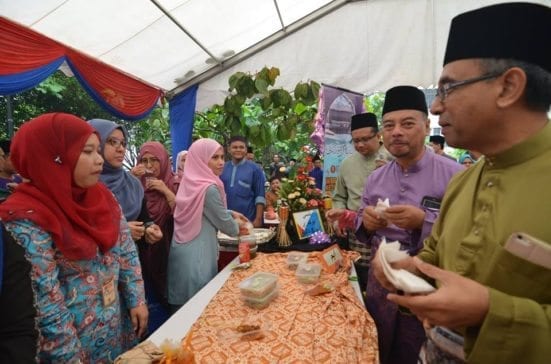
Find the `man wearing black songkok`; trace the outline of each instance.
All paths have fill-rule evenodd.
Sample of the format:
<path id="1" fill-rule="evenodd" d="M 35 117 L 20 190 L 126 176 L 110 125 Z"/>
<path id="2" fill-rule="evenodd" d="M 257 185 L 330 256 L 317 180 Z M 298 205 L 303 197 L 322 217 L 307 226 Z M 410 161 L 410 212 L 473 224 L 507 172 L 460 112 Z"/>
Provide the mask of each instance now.
<path id="1" fill-rule="evenodd" d="M 439 288 L 433 294 L 416 296 L 388 295 L 389 300 L 408 308 L 429 328 L 428 341 L 423 352 L 425 362 L 516 363 L 548 363 L 551 356 L 551 225 L 548 220 L 551 213 L 550 187 L 551 179 L 551 128 L 547 113 L 551 104 L 551 7 L 527 3 L 507 3 L 486 7 L 458 15 L 452 22 L 437 94 L 430 111 L 439 116 L 439 123 L 449 145 L 481 152 L 485 157 L 451 181 L 441 208 L 440 216 L 418 257 L 396 262 L 397 266 L 428 277 Z M 373 267 L 379 272 L 378 279 L 390 289 L 379 267 Z"/>
<path id="2" fill-rule="evenodd" d="M 339 168 L 339 174 L 337 178 L 333 199 L 333 208 L 326 215 L 329 221 L 336 221 L 344 215 L 346 211 L 356 212 L 360 205 L 361 197 L 367 177 L 378 167 L 378 163 L 384 164 L 393 158 L 381 144 L 377 116 L 372 113 L 361 113 L 351 117 L 351 138 L 355 152 L 343 160 Z M 356 240 L 354 234 L 350 234 L 348 240 L 350 249 L 360 253 L 360 258 L 355 262 L 355 266 L 362 291 L 366 290 L 369 264 L 371 257 L 370 248 Z M 337 226 L 337 234 L 343 236 L 349 235 L 345 226 Z M 354 230 L 352 223 L 349 230 Z"/>

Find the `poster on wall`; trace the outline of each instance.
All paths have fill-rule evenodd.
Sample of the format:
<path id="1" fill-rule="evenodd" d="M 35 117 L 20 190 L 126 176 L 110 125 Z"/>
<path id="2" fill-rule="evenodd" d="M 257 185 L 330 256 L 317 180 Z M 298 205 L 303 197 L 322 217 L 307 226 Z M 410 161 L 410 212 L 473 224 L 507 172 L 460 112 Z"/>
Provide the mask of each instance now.
<path id="1" fill-rule="evenodd" d="M 363 102 L 364 98 L 363 94 L 333 86 L 323 84 L 320 93 L 320 98 L 316 123 L 316 129 L 315 134 L 322 138 L 321 142 L 323 153 L 323 191 L 327 194 L 332 194 L 335 188 L 336 181 L 339 171 L 339 167 L 343 159 L 354 151 L 353 145 L 351 144 L 350 125 L 350 120 L 353 115 L 364 112 L 364 107 Z"/>

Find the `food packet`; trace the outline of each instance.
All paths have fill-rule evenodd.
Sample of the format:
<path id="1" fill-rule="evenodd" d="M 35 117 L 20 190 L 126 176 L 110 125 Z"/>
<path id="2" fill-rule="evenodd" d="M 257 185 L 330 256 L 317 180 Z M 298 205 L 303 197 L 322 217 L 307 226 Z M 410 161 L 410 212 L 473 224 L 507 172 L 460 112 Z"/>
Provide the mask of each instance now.
<path id="1" fill-rule="evenodd" d="M 312 295 L 310 296 L 315 296 L 325 294 L 331 292 L 335 290 L 335 286 L 333 283 L 329 282 L 321 282 L 310 288 L 305 291 L 305 294 Z"/>
<path id="2" fill-rule="evenodd" d="M 191 339 L 192 335 L 190 332 L 183 340 L 180 345 L 171 340 L 166 339 L 161 343 L 160 347 L 164 354 L 164 356 L 158 364 L 195 364 L 195 358 L 191 348 Z"/>
<path id="3" fill-rule="evenodd" d="M 382 218 L 384 218 L 384 213 L 389 206 L 390 208 L 389 198 L 387 198 L 384 200 L 382 200 L 379 198 L 376 205 L 374 209 L 377 214 Z"/>

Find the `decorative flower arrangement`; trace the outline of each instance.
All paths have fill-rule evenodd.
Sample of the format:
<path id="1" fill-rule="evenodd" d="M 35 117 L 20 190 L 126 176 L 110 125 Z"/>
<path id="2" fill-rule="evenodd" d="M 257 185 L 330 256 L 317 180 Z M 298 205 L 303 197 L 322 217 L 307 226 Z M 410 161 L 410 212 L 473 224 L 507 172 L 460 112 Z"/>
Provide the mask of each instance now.
<path id="1" fill-rule="evenodd" d="M 296 170 L 296 175 L 294 179 L 289 179 L 283 178 L 278 192 L 279 202 L 279 208 L 284 207 L 288 209 L 289 213 L 289 223 L 293 226 L 290 231 L 294 230 L 292 214 L 298 212 L 315 209 L 319 210 L 321 221 L 324 227 L 326 233 L 331 233 L 331 229 L 328 225 L 325 216 L 326 207 L 324 202 L 324 198 L 322 190 L 316 188 L 314 178 L 310 177 L 303 166 L 299 166 Z M 324 243 L 328 235 L 321 231 L 324 235 L 317 235 L 314 240 L 317 244 Z"/>
<path id="2" fill-rule="evenodd" d="M 294 179 L 283 178 L 278 193 L 279 200 L 281 201 L 281 205 L 288 206 L 291 212 L 298 212 L 317 208 L 320 209 L 320 213 L 322 213 L 324 208 L 323 195 L 320 189 L 316 188 L 314 178 L 309 177 L 304 167 L 298 167 L 296 175 Z"/>

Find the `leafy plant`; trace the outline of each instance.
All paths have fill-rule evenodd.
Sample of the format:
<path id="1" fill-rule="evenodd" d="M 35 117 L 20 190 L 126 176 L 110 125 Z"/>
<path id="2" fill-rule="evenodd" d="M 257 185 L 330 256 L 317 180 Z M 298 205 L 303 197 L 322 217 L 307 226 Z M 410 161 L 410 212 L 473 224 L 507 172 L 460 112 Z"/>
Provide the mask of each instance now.
<path id="1" fill-rule="evenodd" d="M 235 73 L 228 79 L 229 89 L 229 94 L 221 105 L 215 105 L 204 112 L 196 112 L 194 135 L 203 137 L 208 136 L 215 138 L 225 145 L 231 136 L 238 134 L 248 138 L 262 161 L 267 164 L 271 155 L 277 153 L 286 153 L 297 149 L 301 146 L 309 143 L 309 136 L 313 130 L 312 121 L 317 111 L 317 101 L 320 85 L 313 81 L 297 84 L 293 94 L 281 88 L 274 88 L 276 80 L 280 73 L 279 69 L 274 67 L 265 67 L 254 75 L 242 72 Z"/>

